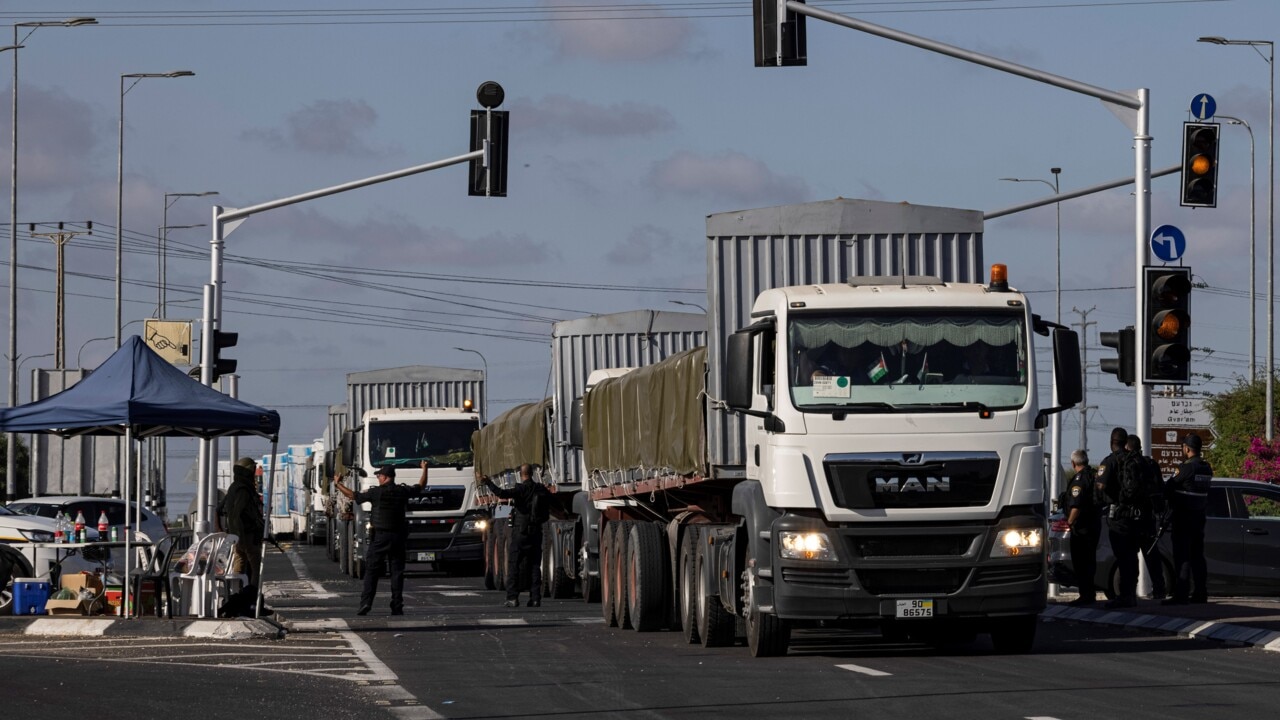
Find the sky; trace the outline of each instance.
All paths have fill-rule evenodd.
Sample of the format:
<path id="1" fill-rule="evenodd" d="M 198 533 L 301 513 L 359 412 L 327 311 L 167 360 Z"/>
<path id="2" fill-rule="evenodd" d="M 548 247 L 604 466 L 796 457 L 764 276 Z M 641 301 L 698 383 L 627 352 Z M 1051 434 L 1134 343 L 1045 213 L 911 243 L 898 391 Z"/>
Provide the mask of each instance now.
<path id="1" fill-rule="evenodd" d="M 339 0 L 269 0 L 225 10 L 222 3 L 124 0 L 70 4 L 18 0 L 0 8 L 0 25 L 93 15 L 96 27 L 19 29 L 18 272 L 19 401 L 28 402 L 30 369 L 53 364 L 55 255 L 51 241 L 29 235 L 27 223 L 95 230 L 65 245 L 67 366 L 93 368 L 114 350 L 114 270 L 121 75 L 190 70 L 194 77 L 148 78 L 123 88 L 123 334 L 135 334 L 158 307 L 158 235 L 169 193 L 219 192 L 217 197 L 171 197 L 167 215 L 169 230 L 165 281 L 168 319 L 199 319 L 201 285 L 208 281 L 211 207 L 244 207 L 465 154 L 477 86 L 490 79 L 504 85 L 511 126 L 508 198 L 468 198 L 465 166 L 450 167 L 256 215 L 227 237 L 223 330 L 237 332 L 241 398 L 282 412 L 282 444 L 307 443 L 322 434 L 328 405 L 343 402 L 347 372 L 419 364 L 478 369 L 488 363 L 491 415 L 550 394 L 550 326 L 556 320 L 643 308 L 687 310 L 675 301 L 706 305 L 705 217 L 711 213 L 843 197 L 994 211 L 1051 195 L 1054 166 L 1063 193 L 1134 175 L 1133 133 L 1097 99 L 811 19 L 806 67 L 754 68 L 750 2 L 567 0 L 378 3 L 378 10 Z M 1249 134 L 1224 124 L 1217 209 L 1181 209 L 1174 175 L 1152 182 L 1152 226 L 1175 224 L 1189 238 L 1185 261 L 1202 287 L 1193 294 L 1194 393 L 1222 393 L 1249 371 L 1250 210 L 1255 217 L 1257 365 L 1265 368 L 1269 69 L 1255 48 L 1196 43 L 1201 35 L 1267 41 L 1280 25 L 1280 4 L 1269 0 L 906 0 L 813 3 L 829 10 L 1117 92 L 1149 88 L 1153 169 L 1177 165 L 1192 97 L 1209 92 L 1221 114 L 1247 121 L 1256 139 L 1256 190 L 1251 201 Z M 985 226 L 985 260 L 1007 263 L 1012 284 L 1029 294 L 1035 312 L 1054 318 L 1057 268 L 1061 268 L 1062 323 L 1086 323 L 1088 446 L 1100 458 L 1111 425 L 1134 426 L 1134 392 L 1097 370 L 1098 334 L 1134 322 L 1135 204 L 1128 186 L 1062 203 L 1059 233 L 1052 205 L 991 220 Z M 170 493 L 195 459 L 195 442 L 170 441 Z M 1063 418 L 1064 454 L 1081 443 L 1078 413 Z M 0 91 L 11 98 L 14 51 L 0 52 Z M 241 454 L 264 454 L 262 441 L 244 439 Z M 11 138 L 9 113 L 2 113 L 0 138 Z"/>

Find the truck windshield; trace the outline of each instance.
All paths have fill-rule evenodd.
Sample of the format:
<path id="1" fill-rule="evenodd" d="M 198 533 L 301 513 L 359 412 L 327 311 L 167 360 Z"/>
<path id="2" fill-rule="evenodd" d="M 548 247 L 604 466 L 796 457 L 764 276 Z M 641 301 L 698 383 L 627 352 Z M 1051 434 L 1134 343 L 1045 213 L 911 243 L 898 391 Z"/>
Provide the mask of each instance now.
<path id="1" fill-rule="evenodd" d="M 925 309 L 872 315 L 829 314 L 793 315 L 788 330 L 788 377 L 793 402 L 800 411 L 842 411 L 959 412 L 976 408 L 1005 409 L 1021 407 L 1027 399 L 1027 342 L 1024 317 L 1021 312 L 977 311 L 947 312 Z"/>
<path id="2" fill-rule="evenodd" d="M 368 431 L 369 465 L 416 466 L 425 459 L 436 465 L 472 466 L 471 434 L 479 428 L 476 420 L 416 420 L 412 421 L 391 421 L 371 422 Z"/>

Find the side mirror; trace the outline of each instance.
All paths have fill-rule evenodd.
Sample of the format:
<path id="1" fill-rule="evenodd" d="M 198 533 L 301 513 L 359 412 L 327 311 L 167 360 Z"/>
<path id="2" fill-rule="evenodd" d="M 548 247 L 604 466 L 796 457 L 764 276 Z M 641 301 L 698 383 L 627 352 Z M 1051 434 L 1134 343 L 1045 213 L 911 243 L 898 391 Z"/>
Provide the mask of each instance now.
<path id="1" fill-rule="evenodd" d="M 729 336 L 728 340 L 725 366 L 723 376 L 724 380 L 723 395 L 726 405 L 733 410 L 746 410 L 752 408 L 753 380 L 752 371 L 753 367 L 752 346 L 753 334 L 748 332 L 738 332 Z"/>
<path id="2" fill-rule="evenodd" d="M 569 418 L 569 446 L 575 448 L 581 448 L 583 445 L 583 419 L 582 415 L 583 405 L 583 400 L 581 396 L 572 400 Z"/>
<path id="3" fill-rule="evenodd" d="M 354 431 L 348 430 L 343 432 L 340 446 L 341 456 L 341 462 L 344 467 L 351 468 L 356 465 L 355 439 L 355 435 Z"/>
<path id="4" fill-rule="evenodd" d="M 1080 403 L 1083 395 L 1078 334 L 1074 330 L 1055 329 L 1053 333 L 1053 347 L 1058 405 L 1062 408 L 1070 408 Z"/>

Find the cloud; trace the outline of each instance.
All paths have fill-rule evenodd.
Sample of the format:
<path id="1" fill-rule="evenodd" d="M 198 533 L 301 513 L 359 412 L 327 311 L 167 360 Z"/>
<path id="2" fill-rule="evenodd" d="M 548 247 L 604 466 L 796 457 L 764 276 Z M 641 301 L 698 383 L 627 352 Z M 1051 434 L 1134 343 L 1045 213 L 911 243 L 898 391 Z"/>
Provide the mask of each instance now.
<path id="1" fill-rule="evenodd" d="M 738 203 L 745 207 L 761 205 L 778 205 L 805 201 L 809 195 L 809 187 L 802 178 L 776 174 L 760 161 L 737 152 L 727 151 L 711 157 L 688 152 L 681 152 L 654 164 L 645 182 L 658 194 L 695 195 Z"/>
<path id="2" fill-rule="evenodd" d="M 377 123 L 377 112 L 364 101 L 342 100 L 319 100 L 287 115 L 283 129 L 250 129 L 240 135 L 244 139 L 263 143 L 274 149 L 297 151 L 322 155 L 366 156 L 379 154 L 359 137 Z"/>
<path id="3" fill-rule="evenodd" d="M 605 258 L 612 263 L 626 266 L 651 264 L 656 258 L 685 259 L 692 261 L 701 249 L 700 245 L 678 245 L 669 231 L 650 224 L 646 224 L 632 230 L 625 239 L 619 241 L 606 253 Z"/>
<path id="4" fill-rule="evenodd" d="M 671 17 L 657 7 L 642 3 L 630 3 L 626 12 L 608 12 L 595 0 L 547 0 L 557 21 L 547 24 L 542 41 L 550 45 L 557 56 L 563 59 L 585 58 L 605 62 L 619 63 L 692 57 L 702 54 L 694 49 L 695 29 L 690 19 Z"/>
<path id="5" fill-rule="evenodd" d="M 86 158 L 92 157 L 95 140 L 93 129 L 93 113 L 89 104 L 71 97 L 59 90 L 49 90 L 33 85 L 20 85 L 20 151 L 18 159 L 21 191 L 36 191 L 59 190 L 84 179 Z M 11 138 L 10 113 L 4 113 L 0 126 L 0 137 Z M 4 142 L 5 166 L 9 165 L 10 143 Z M 12 84 L 4 90 L 4 98 L 12 95 Z"/>
<path id="6" fill-rule="evenodd" d="M 520 120 L 513 125 L 516 132 L 555 141 L 571 138 L 596 137 L 608 138 L 631 137 L 644 137 L 672 130 L 676 125 L 674 118 L 665 108 L 636 102 L 625 102 L 608 105 L 594 104 L 557 93 L 538 100 L 517 100 L 511 104 L 512 114 Z"/>

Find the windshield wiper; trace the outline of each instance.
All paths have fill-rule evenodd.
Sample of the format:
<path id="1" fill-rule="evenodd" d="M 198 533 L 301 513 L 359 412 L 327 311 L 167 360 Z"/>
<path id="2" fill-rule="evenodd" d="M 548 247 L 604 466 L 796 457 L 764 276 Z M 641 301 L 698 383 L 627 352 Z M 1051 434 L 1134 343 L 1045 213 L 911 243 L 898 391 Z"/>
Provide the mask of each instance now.
<path id="1" fill-rule="evenodd" d="M 933 406 L 938 407 L 951 407 L 965 409 L 973 409 L 982 412 L 989 412 L 990 410 L 988 406 L 981 402 L 975 401 L 960 401 L 956 402 L 948 402 L 938 403 Z"/>

